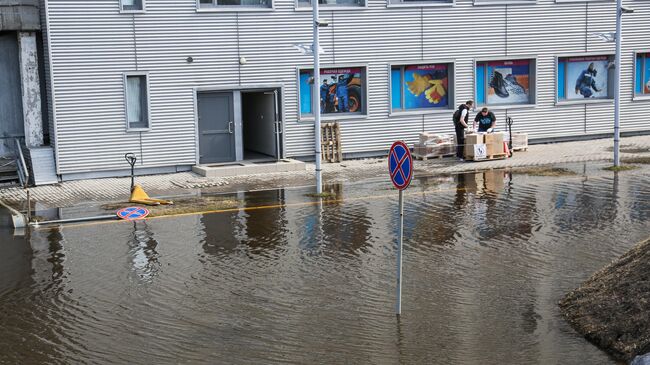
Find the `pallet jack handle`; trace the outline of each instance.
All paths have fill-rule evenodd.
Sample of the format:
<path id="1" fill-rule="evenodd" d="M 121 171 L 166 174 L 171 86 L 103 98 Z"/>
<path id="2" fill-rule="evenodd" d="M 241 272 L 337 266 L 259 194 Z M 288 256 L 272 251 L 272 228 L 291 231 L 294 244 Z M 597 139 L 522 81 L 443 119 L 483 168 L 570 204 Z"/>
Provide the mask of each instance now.
<path id="1" fill-rule="evenodd" d="M 512 136 L 512 125 L 514 121 L 513 120 L 511 117 L 507 117 L 506 119 L 506 123 L 508 127 L 509 134 L 509 138 L 508 147 L 511 155 L 513 154 L 512 145 L 513 147 Z"/>
<path id="2" fill-rule="evenodd" d="M 131 167 L 131 191 L 133 191 L 134 185 L 134 167 L 136 163 L 137 159 L 136 155 L 133 153 L 127 153 L 123 156 L 127 162 Z"/>

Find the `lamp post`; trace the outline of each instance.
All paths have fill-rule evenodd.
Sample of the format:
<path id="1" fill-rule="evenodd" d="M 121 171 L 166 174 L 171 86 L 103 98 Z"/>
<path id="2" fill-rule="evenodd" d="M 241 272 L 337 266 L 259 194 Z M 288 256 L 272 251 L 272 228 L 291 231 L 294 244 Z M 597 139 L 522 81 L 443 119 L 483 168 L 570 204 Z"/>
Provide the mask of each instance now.
<path id="1" fill-rule="evenodd" d="M 319 14 L 319 0 L 312 0 L 313 22 L 313 44 L 312 48 L 313 58 L 313 95 L 312 106 L 314 118 L 314 130 L 315 142 L 314 147 L 315 151 L 315 162 L 316 190 L 317 194 L 322 194 L 322 180 L 321 157 L 321 126 L 320 119 L 321 115 L 320 104 L 320 63 L 319 26 L 327 26 L 327 23 L 321 23 L 318 18 Z"/>
<path id="2" fill-rule="evenodd" d="M 622 23 L 622 14 L 633 13 L 633 9 L 622 7 L 622 0 L 617 0 L 617 7 L 616 30 L 615 37 L 616 41 L 615 62 L 615 92 L 614 99 L 615 97 L 614 116 L 614 166 L 616 167 L 620 166 L 620 159 L 619 155 L 620 143 L 620 91 L 621 73 Z"/>

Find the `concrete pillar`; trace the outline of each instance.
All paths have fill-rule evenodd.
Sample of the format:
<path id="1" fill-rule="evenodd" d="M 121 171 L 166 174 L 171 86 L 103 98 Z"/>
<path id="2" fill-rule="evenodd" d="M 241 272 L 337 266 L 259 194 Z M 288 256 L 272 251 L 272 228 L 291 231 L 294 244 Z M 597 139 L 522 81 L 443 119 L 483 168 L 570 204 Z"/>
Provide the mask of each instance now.
<path id="1" fill-rule="evenodd" d="M 18 32 L 19 56 L 22 97 L 23 115 L 25 138 L 25 142 L 28 147 L 37 147 L 43 145 L 43 124 L 41 107 L 40 84 L 38 69 L 38 58 L 36 36 L 36 32 Z"/>

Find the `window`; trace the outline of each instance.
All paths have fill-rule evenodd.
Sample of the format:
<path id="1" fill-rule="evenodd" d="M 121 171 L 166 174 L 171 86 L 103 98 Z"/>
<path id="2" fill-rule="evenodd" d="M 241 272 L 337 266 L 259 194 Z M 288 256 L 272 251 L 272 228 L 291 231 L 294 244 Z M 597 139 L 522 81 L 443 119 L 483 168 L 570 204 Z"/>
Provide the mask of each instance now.
<path id="1" fill-rule="evenodd" d="M 366 93 L 365 89 L 366 77 L 366 73 L 365 68 L 359 67 L 354 67 L 350 68 L 335 68 L 321 69 L 319 83 L 321 112 L 323 115 L 366 114 Z M 303 116 L 312 114 L 312 92 L 314 80 L 312 70 L 300 70 L 299 74 L 300 108 L 300 114 Z"/>
<path id="2" fill-rule="evenodd" d="M 346 7 L 365 7 L 365 0 L 319 0 L 319 5 L 323 5 L 325 7 L 333 6 Z M 298 7 L 310 7 L 312 3 L 310 0 L 298 0 Z"/>
<path id="3" fill-rule="evenodd" d="M 121 6 L 121 10 L 124 11 L 140 11 L 144 10 L 143 1 L 145 0 L 120 0 Z"/>
<path id="4" fill-rule="evenodd" d="M 419 110 L 429 110 L 438 108 L 445 109 L 450 108 L 450 101 L 454 99 L 450 94 L 450 76 L 453 72 L 453 64 L 422 64 L 418 65 L 395 66 L 391 67 L 391 111 Z"/>
<path id="5" fill-rule="evenodd" d="M 650 53 L 636 53 L 635 76 L 635 95 L 645 95 L 650 96 Z"/>
<path id="6" fill-rule="evenodd" d="M 272 0 L 199 0 L 199 8 L 208 8 L 231 7 L 244 7 L 267 8 L 272 8 Z"/>
<path id="7" fill-rule="evenodd" d="M 131 74 L 125 76 L 126 113 L 127 123 L 127 129 L 149 129 L 148 91 L 147 74 L 141 74 L 137 75 Z"/>
<path id="8" fill-rule="evenodd" d="M 503 105 L 534 104 L 534 84 L 535 60 L 526 59 L 518 60 L 484 61 L 476 63 L 476 101 L 478 105 Z"/>
<path id="9" fill-rule="evenodd" d="M 454 0 L 389 0 L 389 4 L 394 5 L 415 5 L 419 6 L 426 5 L 450 5 L 454 3 Z"/>
<path id="10" fill-rule="evenodd" d="M 584 56 L 580 57 L 564 57 L 558 58 L 557 81 L 557 98 L 559 102 L 564 101 L 583 101 L 593 99 L 603 99 L 614 98 L 611 93 L 613 89 L 610 85 L 614 78 L 613 72 L 613 68 L 609 67 L 612 61 L 611 56 Z"/>

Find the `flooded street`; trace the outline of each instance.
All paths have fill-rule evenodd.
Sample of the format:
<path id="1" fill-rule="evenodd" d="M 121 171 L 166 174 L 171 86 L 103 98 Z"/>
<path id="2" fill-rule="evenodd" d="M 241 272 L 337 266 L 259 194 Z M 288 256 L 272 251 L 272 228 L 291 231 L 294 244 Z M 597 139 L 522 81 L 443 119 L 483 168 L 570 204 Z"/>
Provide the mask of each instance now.
<path id="1" fill-rule="evenodd" d="M 156 218 L 141 222 L 107 222 L 38 228 L 28 237 L 14 237 L 5 215 L 0 218 L 0 364 L 33 363 L 75 364 L 152 363 L 224 363 L 479 364 L 614 364 L 605 354 L 576 334 L 560 316 L 556 302 L 567 292 L 648 235 L 650 227 L 650 170 L 646 168 L 615 174 L 596 165 L 566 165 L 576 175 L 536 176 L 498 171 L 442 177 L 416 178 L 405 195 L 402 317 L 398 322 L 394 314 L 397 207 L 397 193 L 387 178 L 363 184 L 333 185 L 323 189 L 334 195 L 321 204 L 308 195 L 314 189 L 302 188 L 232 194 L 241 208 L 211 214 Z"/>

